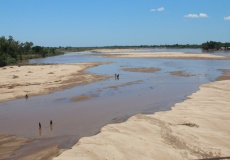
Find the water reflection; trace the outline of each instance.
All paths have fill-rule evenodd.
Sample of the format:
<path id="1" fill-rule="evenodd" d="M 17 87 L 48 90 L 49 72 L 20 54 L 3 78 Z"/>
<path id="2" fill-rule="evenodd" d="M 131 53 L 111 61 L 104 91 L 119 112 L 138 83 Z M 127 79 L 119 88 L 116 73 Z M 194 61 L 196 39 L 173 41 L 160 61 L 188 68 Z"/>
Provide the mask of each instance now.
<path id="1" fill-rule="evenodd" d="M 53 129 L 53 125 L 50 125 L 50 131 L 54 130 Z"/>
<path id="2" fill-rule="evenodd" d="M 42 129 L 39 128 L 39 135 L 41 138 L 42 134 Z"/>

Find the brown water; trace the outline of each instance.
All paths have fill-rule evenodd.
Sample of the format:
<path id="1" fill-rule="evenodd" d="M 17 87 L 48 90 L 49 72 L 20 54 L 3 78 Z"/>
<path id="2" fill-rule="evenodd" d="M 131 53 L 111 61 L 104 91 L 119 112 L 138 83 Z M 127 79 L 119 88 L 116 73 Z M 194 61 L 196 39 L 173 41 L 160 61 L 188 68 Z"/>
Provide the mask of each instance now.
<path id="1" fill-rule="evenodd" d="M 51 93 L 47 95 L 31 97 L 28 100 L 24 99 L 19 99 L 0 103 L 0 133 L 15 135 L 21 137 L 27 137 L 36 140 L 29 145 L 35 147 L 47 146 L 54 144 L 58 144 L 60 148 L 69 148 L 77 142 L 79 138 L 93 135 L 99 132 L 101 128 L 107 124 L 124 120 L 133 115 L 140 113 L 153 113 L 157 111 L 169 110 L 175 103 L 183 101 L 189 95 L 198 90 L 199 85 L 212 81 L 221 74 L 217 69 L 230 69 L 230 61 L 226 60 L 184 60 L 162 59 L 133 59 L 105 58 L 88 56 L 83 53 L 71 53 L 65 55 L 40 59 L 32 60 L 31 63 L 65 63 L 88 62 L 102 61 L 103 62 L 115 62 L 113 63 L 100 66 L 87 70 L 90 72 L 100 74 L 114 75 L 116 73 L 120 73 L 120 79 L 116 80 L 112 78 L 108 80 L 89 84 Z M 160 68 L 161 71 L 153 73 L 139 73 L 122 71 L 120 67 L 128 67 L 132 68 L 143 67 L 151 67 Z M 86 101 L 78 102 L 71 101 L 71 98 L 84 94 L 97 94 L 98 96 Z M 183 71 L 196 76 L 188 77 L 181 77 L 170 75 L 170 71 Z M 133 82 L 141 80 L 141 83 L 136 83 L 115 89 L 109 87 L 118 85 L 119 86 L 128 82 Z M 32 149 L 27 146 L 17 151 L 16 155 L 21 155 Z M 38 123 L 40 122 L 43 130 L 39 130 Z M 49 124 L 51 119 L 54 124 L 51 128 Z M 34 145 L 36 141 L 37 145 Z"/>

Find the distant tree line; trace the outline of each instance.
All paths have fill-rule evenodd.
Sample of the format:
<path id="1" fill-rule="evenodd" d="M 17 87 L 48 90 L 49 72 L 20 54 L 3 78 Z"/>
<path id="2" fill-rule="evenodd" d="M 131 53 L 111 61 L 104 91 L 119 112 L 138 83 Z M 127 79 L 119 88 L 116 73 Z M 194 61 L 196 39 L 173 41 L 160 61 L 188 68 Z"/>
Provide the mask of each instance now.
<path id="1" fill-rule="evenodd" d="M 10 64 L 14 64 L 27 59 L 43 57 L 56 55 L 59 54 L 56 50 L 55 48 L 46 47 L 38 46 L 33 46 L 35 45 L 31 42 L 26 42 L 24 43 L 14 40 L 12 36 L 10 36 L 7 38 L 6 39 L 3 35 L 1 38 L 0 36 L 0 67 L 5 66 Z"/>
<path id="2" fill-rule="evenodd" d="M 212 41 L 208 41 L 210 42 L 206 41 L 208 42 L 202 44 L 201 46 L 203 50 L 214 50 L 212 51 L 221 50 L 230 50 L 230 43 L 226 43 L 228 42 L 224 43 Z"/>
<path id="3" fill-rule="evenodd" d="M 59 46 L 58 51 L 61 52 L 65 53 L 66 52 L 77 52 L 88 51 L 96 49 L 136 49 L 161 48 L 176 48 L 180 49 L 187 48 L 192 48 L 197 49 L 195 48 L 200 48 L 204 50 L 230 50 L 230 43 L 224 43 L 211 41 L 201 44 L 173 44 L 171 45 L 167 44 L 163 45 L 148 45 L 130 46 L 113 46 L 95 47 L 70 47 L 72 46 L 63 47 Z"/>
<path id="4" fill-rule="evenodd" d="M 96 49 L 136 49 L 153 48 L 201 48 L 201 45 L 193 44 L 177 44 L 169 45 L 165 44 L 167 45 L 145 45 L 133 46 L 135 45 L 131 46 L 112 46 L 96 47 L 73 47 L 69 46 L 67 47 L 63 47 L 59 46 L 58 51 L 63 52 L 77 52 L 88 51 Z"/>

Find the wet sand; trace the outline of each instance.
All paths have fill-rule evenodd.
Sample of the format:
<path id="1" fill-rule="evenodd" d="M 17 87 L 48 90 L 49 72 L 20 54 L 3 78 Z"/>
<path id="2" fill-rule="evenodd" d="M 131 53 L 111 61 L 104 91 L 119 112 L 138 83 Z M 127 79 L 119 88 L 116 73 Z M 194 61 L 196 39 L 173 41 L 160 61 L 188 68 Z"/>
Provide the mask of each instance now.
<path id="1" fill-rule="evenodd" d="M 73 87 L 73 86 L 86 84 L 97 81 L 104 80 L 110 77 L 103 75 L 90 74 L 83 71 L 88 69 L 103 64 L 99 62 L 94 63 L 85 63 L 73 64 L 51 65 L 30 65 L 18 67 L 19 66 L 8 66 L 0 69 L 0 80 L 1 78 L 0 87 L 1 91 L 0 96 L 0 102 L 25 97 L 25 95 L 31 96 L 38 95 L 47 94 L 55 91 Z"/>
<path id="2" fill-rule="evenodd" d="M 115 89 L 119 89 L 117 88 L 123 87 L 130 86 L 134 84 L 139 84 L 143 81 L 141 80 L 137 80 L 139 81 L 129 82 L 119 85 L 109 86 L 105 88 L 102 89 L 105 89 L 110 88 Z"/>
<path id="3" fill-rule="evenodd" d="M 64 152 L 54 160 L 83 159 L 113 159 L 117 160 L 136 159 L 185 159 L 197 159 L 223 157 L 230 157 L 230 130 L 229 126 L 230 122 L 230 79 L 227 80 L 217 81 L 202 85 L 198 91 L 190 96 L 183 102 L 175 104 L 170 111 L 160 112 L 150 115 L 139 114 L 129 118 L 127 122 L 116 124 L 111 124 L 102 128 L 100 133 L 94 136 L 80 139 L 78 143 L 69 150 Z M 230 73 L 225 72 L 224 80 L 229 77 Z"/>
<path id="4" fill-rule="evenodd" d="M 162 70 L 159 68 L 122 68 L 123 71 L 134 72 L 139 72 L 148 73 L 152 73 Z"/>
<path id="5" fill-rule="evenodd" d="M 70 98 L 73 100 L 71 101 L 77 102 L 81 101 L 85 101 L 98 96 L 99 95 L 94 94 L 92 95 L 82 95 Z"/>
<path id="6" fill-rule="evenodd" d="M 4 135 L 0 135 L 0 159 L 4 159 L 9 158 L 9 156 L 23 145 L 27 143 L 28 140 L 25 138 L 20 138 L 13 136 Z"/>
<path id="7" fill-rule="evenodd" d="M 194 76 L 196 75 L 185 73 L 187 72 L 181 71 L 176 71 L 172 72 L 168 72 L 172 75 L 183 77 L 189 77 Z"/>
<path id="8" fill-rule="evenodd" d="M 6 135 L 0 135 L 0 160 L 6 159 L 9 160 L 13 160 L 18 159 L 22 160 L 41 159 L 50 160 L 59 155 L 64 151 L 60 149 L 57 143 L 64 142 L 69 138 L 65 137 L 47 138 L 37 138 L 33 139 L 27 138 L 22 138 L 14 136 Z"/>
<path id="9" fill-rule="evenodd" d="M 229 75 L 230 71 L 230 70 L 223 69 L 219 70 L 222 71 L 223 75 L 219 76 L 216 80 L 217 81 L 225 80 L 229 80 L 230 78 L 230 73 Z"/>
<path id="10" fill-rule="evenodd" d="M 133 50 L 124 50 L 118 51 L 114 50 L 100 50 L 100 53 L 92 54 L 90 55 L 99 56 L 100 56 L 108 58 L 155 58 L 174 59 L 184 59 L 203 60 L 229 60 L 230 58 L 230 57 L 218 55 L 211 54 L 197 53 L 193 53 L 175 52 L 137 52 L 138 51 L 133 52 Z"/>

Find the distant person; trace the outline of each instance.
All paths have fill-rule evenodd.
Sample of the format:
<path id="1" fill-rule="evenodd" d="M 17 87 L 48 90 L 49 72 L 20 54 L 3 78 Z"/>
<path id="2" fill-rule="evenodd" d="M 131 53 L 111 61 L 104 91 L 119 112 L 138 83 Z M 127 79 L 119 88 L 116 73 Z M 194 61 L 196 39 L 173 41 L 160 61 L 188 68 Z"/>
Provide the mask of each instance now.
<path id="1" fill-rule="evenodd" d="M 41 123 L 39 121 L 39 129 L 41 129 Z"/>
<path id="2" fill-rule="evenodd" d="M 26 93 L 25 98 L 28 99 L 28 95 Z"/>
<path id="3" fill-rule="evenodd" d="M 119 74 L 117 74 L 117 78 L 119 81 Z"/>
<path id="4" fill-rule="evenodd" d="M 50 121 L 50 129 L 52 132 L 53 128 L 53 123 L 51 119 Z"/>

